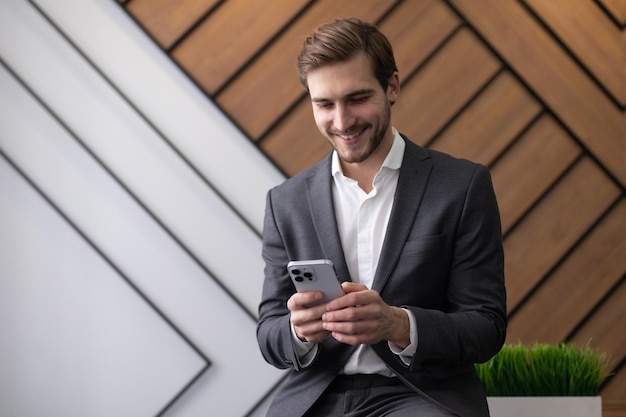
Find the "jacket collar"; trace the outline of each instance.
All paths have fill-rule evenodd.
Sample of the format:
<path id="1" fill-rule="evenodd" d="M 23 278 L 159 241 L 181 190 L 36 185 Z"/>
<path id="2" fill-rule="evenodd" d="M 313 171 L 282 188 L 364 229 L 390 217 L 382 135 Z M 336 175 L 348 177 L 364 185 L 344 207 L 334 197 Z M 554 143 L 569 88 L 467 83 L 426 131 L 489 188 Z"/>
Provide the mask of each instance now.
<path id="1" fill-rule="evenodd" d="M 432 162 L 428 153 L 425 149 L 413 143 L 403 135 L 406 145 L 392 211 L 373 284 L 373 289 L 380 292 L 389 278 L 399 257 L 417 213 L 432 167 Z M 324 256 L 332 261 L 340 280 L 349 280 L 350 276 L 338 231 L 334 210 L 332 191 L 332 178 L 331 174 L 332 156 L 332 151 L 310 174 L 306 181 L 306 190 L 317 237 L 323 249 Z"/>

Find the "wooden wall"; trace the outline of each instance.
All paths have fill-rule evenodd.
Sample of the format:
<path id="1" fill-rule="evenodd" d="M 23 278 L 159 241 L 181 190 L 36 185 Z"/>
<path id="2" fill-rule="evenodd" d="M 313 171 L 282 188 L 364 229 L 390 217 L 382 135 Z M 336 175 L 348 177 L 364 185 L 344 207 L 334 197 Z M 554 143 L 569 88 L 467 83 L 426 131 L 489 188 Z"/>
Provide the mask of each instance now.
<path id="1" fill-rule="evenodd" d="M 626 180 L 626 2 L 619 0 L 424 0 L 402 1 L 378 0 L 223 0 L 131 0 L 119 3 L 129 13 L 197 85 L 289 177 L 323 158 L 330 149 L 315 127 L 308 100 L 297 79 L 294 62 L 304 37 L 320 24 L 338 17 L 356 16 L 377 23 L 393 44 L 403 86 L 400 99 L 393 109 L 393 125 L 419 144 L 483 163 L 490 168 L 502 214 L 510 324 L 507 343 L 558 342 L 566 340 L 590 345 L 611 354 L 613 376 L 601 389 L 606 412 L 626 410 L 626 336 L 625 327 L 626 283 L 626 201 L 624 187 Z"/>

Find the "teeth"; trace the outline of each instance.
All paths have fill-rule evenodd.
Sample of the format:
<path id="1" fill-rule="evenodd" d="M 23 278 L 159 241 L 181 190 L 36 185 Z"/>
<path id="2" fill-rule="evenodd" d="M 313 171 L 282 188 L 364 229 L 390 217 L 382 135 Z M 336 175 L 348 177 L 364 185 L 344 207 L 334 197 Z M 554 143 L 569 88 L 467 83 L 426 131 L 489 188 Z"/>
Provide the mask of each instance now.
<path id="1" fill-rule="evenodd" d="M 359 131 L 351 134 L 347 134 L 339 135 L 341 137 L 348 140 L 358 136 L 359 135 L 364 131 L 362 130 Z"/>

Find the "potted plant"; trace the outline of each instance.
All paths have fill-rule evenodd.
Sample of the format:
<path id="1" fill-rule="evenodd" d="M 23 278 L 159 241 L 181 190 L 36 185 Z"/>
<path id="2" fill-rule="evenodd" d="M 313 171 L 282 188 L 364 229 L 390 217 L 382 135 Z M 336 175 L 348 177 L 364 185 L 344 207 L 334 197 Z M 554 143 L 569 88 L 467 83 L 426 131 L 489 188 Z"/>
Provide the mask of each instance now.
<path id="1" fill-rule="evenodd" d="M 537 343 L 529 346 L 520 343 L 516 345 L 504 345 L 500 352 L 487 362 L 475 365 L 487 393 L 491 417 L 550 417 L 555 416 L 586 417 L 601 417 L 602 405 L 599 390 L 600 384 L 608 375 L 607 371 L 609 359 L 606 354 L 598 352 L 588 346 L 580 348 L 570 343 L 555 345 Z"/>

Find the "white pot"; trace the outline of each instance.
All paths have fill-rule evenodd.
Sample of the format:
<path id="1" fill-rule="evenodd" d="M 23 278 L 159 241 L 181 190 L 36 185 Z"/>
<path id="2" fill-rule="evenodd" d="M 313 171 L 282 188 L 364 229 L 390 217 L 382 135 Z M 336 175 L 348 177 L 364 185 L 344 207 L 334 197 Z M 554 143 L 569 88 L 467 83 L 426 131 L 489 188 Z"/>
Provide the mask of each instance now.
<path id="1" fill-rule="evenodd" d="M 602 417 L 602 403 L 600 395 L 595 397 L 487 397 L 491 417 L 598 417 Z"/>

